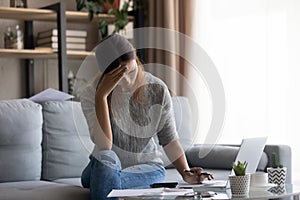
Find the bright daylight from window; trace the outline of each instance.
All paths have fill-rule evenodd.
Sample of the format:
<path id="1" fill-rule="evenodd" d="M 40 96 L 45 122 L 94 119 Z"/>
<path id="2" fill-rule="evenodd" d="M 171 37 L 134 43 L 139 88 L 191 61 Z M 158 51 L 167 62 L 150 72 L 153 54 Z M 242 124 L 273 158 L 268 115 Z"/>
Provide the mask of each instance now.
<path id="1" fill-rule="evenodd" d="M 226 101 L 226 117 L 223 131 L 218 143 L 234 143 L 239 144 L 243 138 L 261 136 L 268 136 L 267 144 L 287 144 L 292 147 L 293 183 L 300 183 L 299 157 L 300 151 L 299 140 L 295 140 L 300 132 L 299 122 L 300 118 L 300 61 L 298 53 L 300 52 L 300 12 L 300 1 L 294 0 L 250 0 L 246 1 L 230 0 L 197 0 L 194 26 L 196 27 L 193 37 L 210 56 L 219 72 L 225 89 Z"/>

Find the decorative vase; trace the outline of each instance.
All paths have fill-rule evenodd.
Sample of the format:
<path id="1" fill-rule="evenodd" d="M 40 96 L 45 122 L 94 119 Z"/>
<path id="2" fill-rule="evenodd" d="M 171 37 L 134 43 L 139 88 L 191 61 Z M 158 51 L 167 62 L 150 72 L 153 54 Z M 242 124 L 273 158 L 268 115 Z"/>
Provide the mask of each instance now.
<path id="1" fill-rule="evenodd" d="M 249 192 L 250 184 L 250 174 L 247 174 L 243 176 L 230 175 L 229 177 L 231 192 L 233 197 L 243 197 L 248 196 Z"/>
<path id="2" fill-rule="evenodd" d="M 268 179 L 270 183 L 272 183 L 276 184 L 280 186 L 280 185 L 284 185 L 285 184 L 287 168 L 285 167 L 282 168 L 278 167 L 276 168 L 271 167 L 267 168 L 268 175 Z"/>

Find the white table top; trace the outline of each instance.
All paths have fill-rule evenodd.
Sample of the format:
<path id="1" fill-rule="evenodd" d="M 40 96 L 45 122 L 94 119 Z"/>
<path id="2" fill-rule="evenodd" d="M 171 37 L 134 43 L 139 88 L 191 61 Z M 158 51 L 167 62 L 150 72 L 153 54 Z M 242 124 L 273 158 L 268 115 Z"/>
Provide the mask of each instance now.
<path id="1" fill-rule="evenodd" d="M 253 189 L 250 189 L 249 195 L 246 197 L 232 197 L 230 189 L 223 193 L 219 193 L 215 196 L 217 197 L 212 199 L 219 199 L 217 196 L 221 196 L 226 198 L 221 198 L 224 199 L 233 199 L 237 200 L 242 199 L 247 199 L 251 200 L 258 199 L 273 199 L 289 197 L 294 197 L 294 199 L 299 200 L 300 190 L 300 186 L 297 185 L 287 184 L 283 186 L 276 186 L 268 189 L 260 188 L 262 189 L 257 188 Z"/>
<path id="2" fill-rule="evenodd" d="M 299 198 L 300 192 L 300 186 L 298 185 L 287 184 L 283 186 L 277 186 L 270 188 L 255 188 L 250 189 L 249 195 L 245 197 L 232 197 L 232 195 L 230 189 L 225 190 L 227 191 L 221 192 L 217 192 L 215 193 L 217 194 L 212 197 L 206 198 L 202 198 L 204 200 L 213 199 L 224 199 L 245 200 L 254 200 L 262 199 L 260 200 L 269 199 L 275 199 L 289 197 L 293 197 L 294 200 L 300 200 Z M 134 197 L 126 198 L 119 198 L 122 199 L 130 200 L 139 199 L 148 199 L 146 200 L 153 199 L 174 199 L 178 200 L 201 199 L 196 196 L 195 197 L 189 196 L 179 196 L 172 198 L 170 196 L 166 197 L 160 196 L 162 197 L 144 197 L 132 198 Z"/>

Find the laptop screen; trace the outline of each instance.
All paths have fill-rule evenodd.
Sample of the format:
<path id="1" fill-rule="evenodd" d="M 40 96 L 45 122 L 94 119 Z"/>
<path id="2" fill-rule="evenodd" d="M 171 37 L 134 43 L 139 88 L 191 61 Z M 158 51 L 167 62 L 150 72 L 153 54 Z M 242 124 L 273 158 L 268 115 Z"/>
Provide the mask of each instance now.
<path id="1" fill-rule="evenodd" d="M 258 137 L 256 138 L 249 138 L 243 139 L 238 153 L 236 158 L 235 161 L 237 164 L 237 161 L 244 162 L 244 161 L 248 162 L 248 165 L 246 169 L 246 173 L 255 173 L 257 168 L 263 152 L 267 139 L 267 137 Z"/>

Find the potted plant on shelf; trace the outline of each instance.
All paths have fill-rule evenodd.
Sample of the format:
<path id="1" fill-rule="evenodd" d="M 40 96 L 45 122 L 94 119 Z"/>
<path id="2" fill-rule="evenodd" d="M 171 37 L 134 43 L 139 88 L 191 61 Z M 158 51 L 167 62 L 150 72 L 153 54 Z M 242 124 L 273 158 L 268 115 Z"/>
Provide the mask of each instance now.
<path id="1" fill-rule="evenodd" d="M 234 175 L 230 175 L 229 177 L 231 192 L 233 197 L 244 197 L 248 195 L 250 186 L 250 174 L 246 174 L 246 171 L 248 163 L 246 161 L 242 162 L 238 161 L 237 163 L 232 163 L 232 167 L 234 172 Z"/>
<path id="2" fill-rule="evenodd" d="M 268 175 L 268 180 L 270 183 L 274 183 L 280 186 L 285 184 L 287 168 L 283 166 L 283 165 L 279 163 L 279 161 L 277 153 L 273 152 L 272 155 L 271 159 L 272 163 L 272 167 L 268 167 L 267 169 Z"/>
<path id="3" fill-rule="evenodd" d="M 123 4 L 122 8 L 119 8 L 119 0 L 76 0 L 76 3 L 77 11 L 80 11 L 84 9 L 89 13 L 88 17 L 91 22 L 96 14 L 97 16 L 99 13 L 103 13 L 105 12 L 114 16 L 113 25 L 114 23 L 114 31 L 112 32 L 116 33 L 125 28 L 129 21 L 128 18 L 128 14 L 130 10 L 135 10 L 138 4 L 137 5 L 138 0 L 125 0 Z M 98 28 L 102 35 L 106 34 L 107 29 L 106 28 L 108 24 L 108 20 L 104 18 L 100 18 L 98 24 Z"/>

